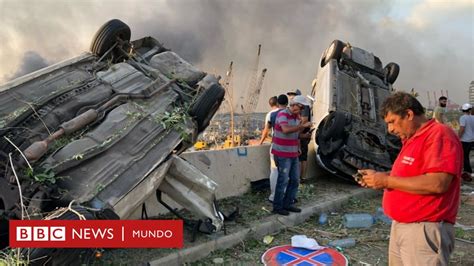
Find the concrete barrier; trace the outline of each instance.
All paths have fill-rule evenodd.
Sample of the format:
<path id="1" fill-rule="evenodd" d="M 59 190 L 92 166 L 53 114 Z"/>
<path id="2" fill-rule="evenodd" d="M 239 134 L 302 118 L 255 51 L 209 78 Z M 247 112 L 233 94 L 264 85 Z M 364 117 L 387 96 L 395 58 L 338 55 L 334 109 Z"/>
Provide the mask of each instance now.
<path id="1" fill-rule="evenodd" d="M 184 153 L 179 156 L 192 164 L 202 172 L 219 184 L 216 194 L 217 199 L 220 199 L 244 194 L 249 190 L 252 182 L 268 178 L 270 171 L 269 151 L 270 145 L 266 144 L 259 146 L 245 146 L 220 150 L 213 150 L 189 152 Z M 155 194 L 146 200 L 147 215 L 151 217 L 168 211 L 157 201 Z M 315 162 L 314 145 L 312 142 L 309 147 L 308 164 L 308 175 L 315 178 L 319 175 L 321 170 L 317 168 Z M 140 207 L 132 214 L 131 219 L 140 219 L 143 208 Z M 164 195 L 163 195 L 163 200 L 168 203 L 174 208 L 182 208 Z"/>

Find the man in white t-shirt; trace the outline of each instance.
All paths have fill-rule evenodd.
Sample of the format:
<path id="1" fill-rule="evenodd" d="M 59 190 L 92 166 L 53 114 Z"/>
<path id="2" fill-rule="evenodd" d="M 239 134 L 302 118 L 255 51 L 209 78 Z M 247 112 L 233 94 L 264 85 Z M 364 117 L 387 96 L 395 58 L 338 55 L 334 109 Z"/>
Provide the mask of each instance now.
<path id="1" fill-rule="evenodd" d="M 278 110 L 277 96 L 272 96 L 269 100 L 269 104 L 271 109 L 272 110 L 268 112 L 265 117 L 264 126 L 262 133 L 262 135 L 259 143 L 260 145 L 264 143 L 267 138 L 269 133 L 273 133 L 271 132 L 271 128 L 269 125 L 271 114 L 272 113 Z"/>
<path id="2" fill-rule="evenodd" d="M 270 123 L 271 114 L 279 110 L 277 100 L 277 96 L 274 96 L 269 99 L 269 103 L 271 110 L 271 111 L 266 114 L 265 118 L 264 127 L 261 138 L 259 142 L 260 146 L 264 143 L 267 138 L 270 132 L 272 136 L 273 135 L 273 131 L 271 126 Z M 269 175 L 271 193 L 269 199 L 271 201 L 273 201 L 274 193 L 274 187 L 276 186 L 272 186 L 272 181 L 277 179 L 278 175 L 278 172 L 275 164 L 273 156 L 270 152 L 270 177 Z"/>
<path id="3" fill-rule="evenodd" d="M 470 160 L 469 155 L 471 148 L 474 144 L 474 116 L 472 111 L 472 105 L 468 103 L 463 104 L 461 109 L 463 114 L 460 118 L 460 128 L 458 134 L 460 138 L 462 144 L 464 156 L 463 172 L 462 177 L 464 181 L 472 181 L 471 173 L 472 175 L 472 169 L 470 165 Z"/>

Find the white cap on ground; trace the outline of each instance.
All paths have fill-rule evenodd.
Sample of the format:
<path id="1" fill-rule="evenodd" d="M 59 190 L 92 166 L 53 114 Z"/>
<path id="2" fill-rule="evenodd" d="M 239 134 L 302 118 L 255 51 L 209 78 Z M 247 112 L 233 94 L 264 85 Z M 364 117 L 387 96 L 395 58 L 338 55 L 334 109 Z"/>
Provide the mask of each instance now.
<path id="1" fill-rule="evenodd" d="M 297 95 L 292 99 L 290 101 L 290 105 L 295 104 L 301 104 L 307 106 L 311 105 L 310 104 L 306 97 L 301 95 Z"/>
<path id="2" fill-rule="evenodd" d="M 468 103 L 464 103 L 466 104 L 463 104 L 461 108 L 463 111 L 467 111 L 472 108 L 472 105 Z"/>

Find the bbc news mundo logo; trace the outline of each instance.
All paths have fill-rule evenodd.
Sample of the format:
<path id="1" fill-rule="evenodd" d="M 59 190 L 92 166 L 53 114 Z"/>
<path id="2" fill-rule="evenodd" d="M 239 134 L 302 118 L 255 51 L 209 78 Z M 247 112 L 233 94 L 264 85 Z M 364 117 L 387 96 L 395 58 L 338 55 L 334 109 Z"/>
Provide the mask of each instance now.
<path id="1" fill-rule="evenodd" d="M 72 221 L 58 220 L 10 220 L 9 237 L 9 246 L 15 248 L 100 248 L 182 248 L 183 244 L 183 220 L 76 220 Z"/>

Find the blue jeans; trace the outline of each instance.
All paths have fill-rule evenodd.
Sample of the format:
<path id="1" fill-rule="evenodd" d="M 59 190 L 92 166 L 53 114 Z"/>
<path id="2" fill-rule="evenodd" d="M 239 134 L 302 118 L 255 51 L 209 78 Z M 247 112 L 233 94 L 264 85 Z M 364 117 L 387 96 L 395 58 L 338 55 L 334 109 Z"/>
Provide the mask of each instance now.
<path id="1" fill-rule="evenodd" d="M 279 210 L 284 209 L 290 207 L 293 203 L 295 199 L 298 190 L 299 182 L 300 167 L 298 157 L 290 158 L 285 157 L 281 157 L 274 155 L 275 163 L 278 169 L 278 176 L 273 203 L 273 210 Z"/>

